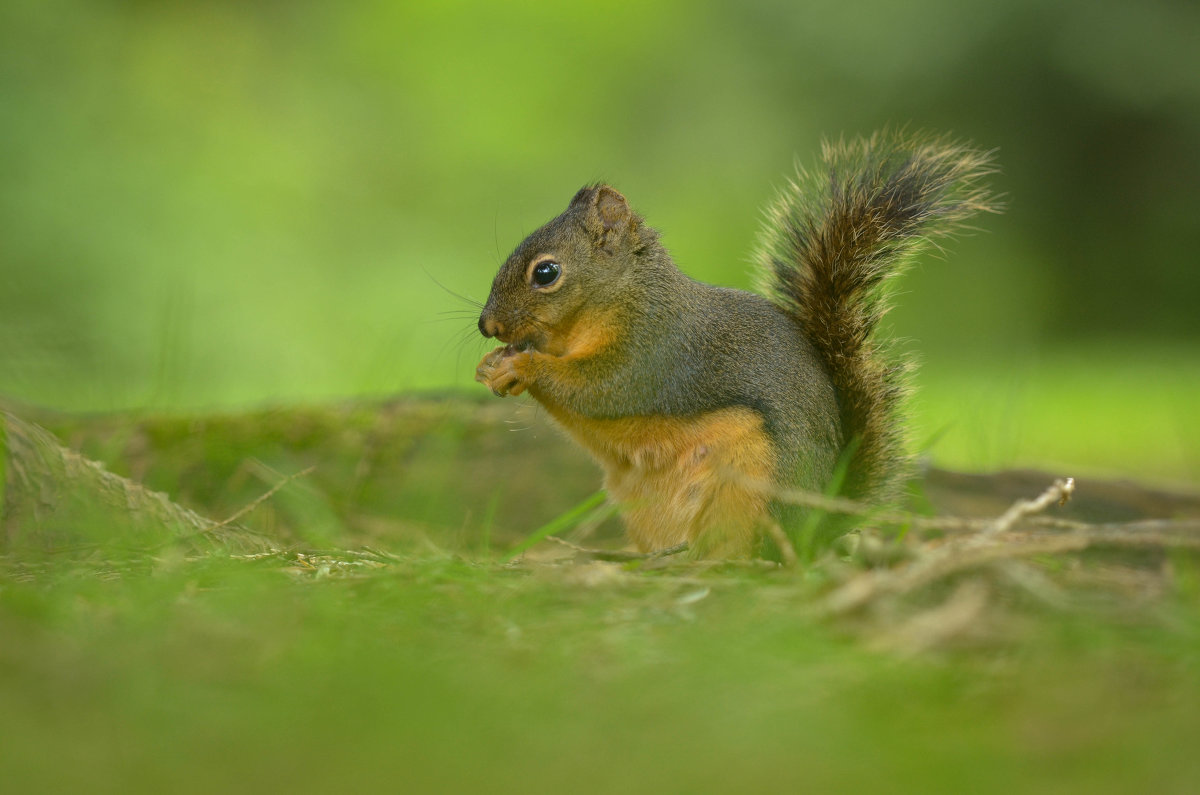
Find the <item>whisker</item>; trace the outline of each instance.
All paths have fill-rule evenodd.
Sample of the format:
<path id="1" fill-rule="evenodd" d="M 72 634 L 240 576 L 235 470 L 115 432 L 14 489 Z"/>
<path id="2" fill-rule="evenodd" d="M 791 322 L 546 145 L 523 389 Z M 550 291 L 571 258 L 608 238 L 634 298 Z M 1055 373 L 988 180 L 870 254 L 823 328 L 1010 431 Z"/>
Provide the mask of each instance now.
<path id="1" fill-rule="evenodd" d="M 462 355 L 474 337 L 480 342 L 485 341 L 479 335 L 476 327 L 473 325 L 462 329 L 444 339 L 438 350 L 438 357 L 442 356 L 451 345 L 455 351 L 455 371 L 462 369 Z"/>
<path id="2" fill-rule="evenodd" d="M 469 310 L 450 310 L 437 313 L 436 320 L 477 320 L 478 314 Z"/>
<path id="3" fill-rule="evenodd" d="M 484 303 L 464 295 L 449 288 L 441 282 L 426 269 L 422 268 L 427 277 L 445 292 L 458 299 L 478 309 L 482 310 Z"/>
<path id="4" fill-rule="evenodd" d="M 503 259 L 500 250 L 498 236 L 498 218 L 499 212 L 498 208 L 494 214 L 493 223 L 493 233 L 495 254 L 498 260 Z"/>

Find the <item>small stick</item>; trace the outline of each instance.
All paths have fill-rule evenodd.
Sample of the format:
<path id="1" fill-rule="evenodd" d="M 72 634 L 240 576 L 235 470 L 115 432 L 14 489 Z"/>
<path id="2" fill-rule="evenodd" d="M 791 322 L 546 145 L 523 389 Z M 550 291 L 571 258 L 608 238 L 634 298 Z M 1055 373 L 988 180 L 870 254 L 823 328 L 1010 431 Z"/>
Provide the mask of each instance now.
<path id="1" fill-rule="evenodd" d="M 294 480 L 312 473 L 316 469 L 315 465 L 285 477 L 265 493 L 226 519 L 200 531 L 205 533 L 212 532 L 232 524 L 255 509 L 287 485 Z"/>
<path id="2" fill-rule="evenodd" d="M 605 550 L 583 547 L 556 536 L 547 536 L 547 539 L 566 547 L 579 554 L 585 555 L 596 560 L 615 562 L 625 562 L 641 560 L 653 560 L 678 554 L 688 550 L 688 544 L 685 542 L 666 548 L 647 553 L 631 552 L 620 550 Z"/>
<path id="3" fill-rule="evenodd" d="M 798 558 L 795 548 L 787 535 L 780 526 L 779 524 L 773 521 L 766 522 L 766 529 L 772 540 L 780 552 L 784 568 L 791 568 L 795 566 Z"/>
<path id="4" fill-rule="evenodd" d="M 1017 522 L 1026 517 L 1040 513 L 1054 503 L 1064 505 L 1071 497 L 1075 488 L 1075 480 L 1069 477 L 1064 479 L 1058 479 L 1037 498 L 1033 500 L 1020 500 L 1014 503 L 1007 511 L 986 527 L 982 531 L 985 536 L 1004 532 L 1012 528 Z"/>
<path id="5" fill-rule="evenodd" d="M 898 626 L 876 638 L 871 644 L 876 649 L 898 652 L 907 656 L 914 656 L 942 644 L 972 628 L 977 622 L 988 601 L 988 590 L 982 582 L 969 581 L 960 584 L 951 596 L 940 605 L 911 617 Z"/>
<path id="6" fill-rule="evenodd" d="M 1010 529 L 1021 519 L 1043 511 L 1055 501 L 1065 502 L 1074 490 L 1074 479 L 1066 478 L 1057 480 L 1035 500 L 1019 500 L 994 521 L 985 524 L 978 533 L 933 547 L 922 544 L 919 555 L 906 565 L 894 570 L 874 570 L 862 573 L 837 589 L 824 600 L 823 611 L 835 614 L 847 612 L 861 607 L 881 594 L 908 592 L 959 571 L 991 561 L 1041 552 L 1056 552 L 1085 548 L 1088 544 L 1087 535 L 1080 531 L 1034 538 L 1028 535 L 1021 536 L 1024 543 L 1012 544 L 999 541 L 996 536 Z"/>
<path id="7" fill-rule="evenodd" d="M 907 525 L 919 530 L 940 531 L 964 531 L 977 532 L 982 530 L 994 520 L 972 519 L 957 517 L 929 517 L 898 510 L 880 510 L 864 503 L 840 497 L 830 497 L 811 492 L 796 490 L 785 490 L 774 495 L 775 499 L 788 504 L 803 506 L 834 513 L 863 517 L 869 517 L 882 524 Z"/>

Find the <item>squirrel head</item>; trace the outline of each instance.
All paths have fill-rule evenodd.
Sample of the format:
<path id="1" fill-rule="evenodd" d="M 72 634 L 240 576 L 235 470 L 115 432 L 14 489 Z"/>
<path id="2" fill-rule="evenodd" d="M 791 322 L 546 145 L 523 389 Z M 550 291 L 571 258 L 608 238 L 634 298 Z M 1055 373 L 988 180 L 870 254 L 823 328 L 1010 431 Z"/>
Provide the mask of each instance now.
<path id="1" fill-rule="evenodd" d="M 646 256 L 657 248 L 657 236 L 630 208 L 625 198 L 609 185 L 591 185 L 579 190 L 564 212 L 528 236 L 507 259 L 496 276 L 478 325 L 484 337 L 494 337 L 518 349 L 547 351 L 579 322 L 588 322 L 589 310 L 618 310 L 629 305 L 637 293 L 639 280 L 647 278 L 641 266 L 653 257 Z"/>

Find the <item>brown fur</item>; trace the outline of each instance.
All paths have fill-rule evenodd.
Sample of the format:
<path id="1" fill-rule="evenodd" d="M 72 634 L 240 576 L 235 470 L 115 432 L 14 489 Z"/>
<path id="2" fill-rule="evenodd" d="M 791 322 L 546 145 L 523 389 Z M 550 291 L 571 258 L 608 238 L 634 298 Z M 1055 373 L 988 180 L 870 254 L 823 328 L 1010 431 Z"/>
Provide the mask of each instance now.
<path id="1" fill-rule="evenodd" d="M 841 458 L 849 458 L 843 493 L 877 502 L 894 497 L 907 465 L 900 412 L 905 364 L 883 352 L 873 333 L 886 308 L 883 286 L 928 235 L 945 234 L 972 212 L 993 208 L 975 181 L 989 171 L 990 156 L 947 141 L 883 135 L 824 148 L 821 168 L 800 175 L 779 201 L 767 228 L 760 257 L 770 298 L 693 281 L 679 271 L 653 231 L 609 185 L 584 187 L 563 213 L 525 238 L 500 269 L 478 323 L 481 333 L 507 343 L 482 358 L 475 377 L 501 396 L 528 392 L 603 466 L 608 493 L 619 503 L 631 541 L 645 551 L 687 542 L 697 556 L 742 557 L 755 553 L 763 530 L 777 522 L 799 527 L 794 509 L 772 498 L 783 488 L 827 489 Z"/>
<path id="2" fill-rule="evenodd" d="M 571 363 L 602 354 L 620 331 L 600 315 L 552 336 L 556 343 L 551 351 L 514 353 L 502 348 L 486 357 L 478 372 L 482 381 L 499 394 L 517 395 L 526 388 L 576 441 L 589 451 L 605 471 L 604 487 L 621 507 L 629 539 L 644 552 L 687 542 L 697 553 L 717 557 L 745 557 L 751 555 L 763 522 L 769 520 L 767 509 L 774 479 L 772 446 L 757 413 L 736 407 L 687 418 L 645 416 L 613 419 L 594 419 L 573 412 L 556 403 L 553 395 L 575 376 Z"/>
<path id="3" fill-rule="evenodd" d="M 1000 207 L 978 181 L 994 172 L 993 155 L 945 138 L 882 132 L 867 138 L 823 144 L 819 166 L 809 170 L 798 168 L 795 180 L 783 191 L 768 216 L 758 257 L 764 278 L 763 289 L 804 322 L 806 333 L 824 362 L 837 390 L 841 423 L 853 448 L 842 493 L 870 502 L 894 499 L 908 468 L 906 428 L 901 412 L 908 390 L 906 378 L 911 364 L 889 353 L 873 334 L 889 307 L 888 283 L 904 271 L 907 261 L 932 238 L 950 235 L 971 215 Z"/>
<path id="4" fill-rule="evenodd" d="M 687 543 L 698 554 L 715 557 L 747 557 L 752 553 L 764 523 L 770 521 L 768 506 L 774 483 L 774 451 L 760 416 L 746 408 L 728 408 L 693 417 L 643 416 L 600 420 L 578 414 L 558 404 L 553 397 L 577 376 L 572 363 L 603 354 L 620 330 L 600 314 L 587 324 L 575 323 L 566 331 L 551 336 L 555 343 L 550 352 L 515 352 L 503 347 L 485 357 L 476 376 L 499 395 L 519 395 L 526 387 L 570 435 L 594 456 L 605 472 L 604 487 L 620 506 L 629 538 L 643 552 Z"/>

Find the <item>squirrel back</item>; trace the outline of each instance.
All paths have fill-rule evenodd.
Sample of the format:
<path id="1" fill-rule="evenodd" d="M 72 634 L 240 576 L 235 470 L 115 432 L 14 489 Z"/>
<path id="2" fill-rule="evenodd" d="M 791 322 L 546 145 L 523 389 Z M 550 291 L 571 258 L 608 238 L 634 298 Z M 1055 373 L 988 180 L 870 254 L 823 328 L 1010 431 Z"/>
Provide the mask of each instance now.
<path id="1" fill-rule="evenodd" d="M 529 392 L 605 469 L 607 490 L 620 505 L 630 538 L 645 551 L 687 542 L 697 555 L 749 556 L 796 513 L 776 497 L 784 489 L 826 490 L 841 469 L 840 494 L 876 502 L 894 497 L 907 466 L 901 410 L 906 366 L 874 339 L 874 330 L 887 308 L 885 285 L 926 238 L 948 233 L 974 211 L 994 209 L 977 180 L 991 171 L 989 155 L 946 140 L 879 135 L 824 147 L 820 168 L 799 173 L 775 204 L 760 244 L 766 296 L 701 283 L 680 272 L 656 234 L 616 190 L 604 184 L 579 190 L 565 211 L 526 238 L 500 268 L 478 322 L 481 333 L 507 343 L 483 357 L 475 376 L 500 396 Z"/>
<path id="2" fill-rule="evenodd" d="M 760 287 L 801 324 L 834 384 L 845 446 L 844 474 L 841 495 L 874 502 L 894 499 L 910 464 L 905 448 L 907 426 L 902 415 L 910 364 L 873 335 L 889 306 L 887 284 L 930 239 L 950 234 L 975 212 L 999 210 L 980 178 L 995 172 L 992 152 L 982 152 L 944 137 L 907 136 L 885 132 L 847 142 L 824 143 L 817 168 L 800 168 L 768 213 L 757 257 L 761 270 Z"/>

